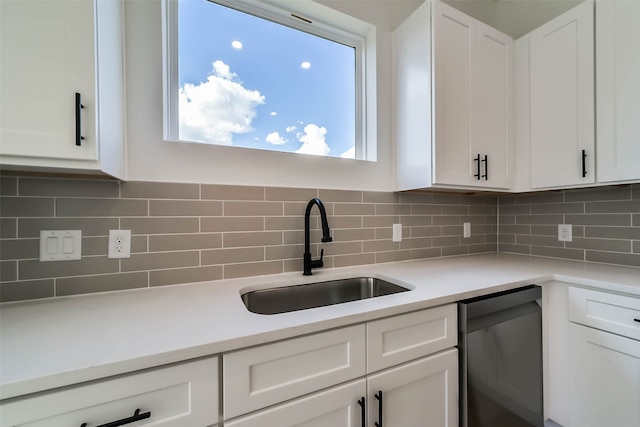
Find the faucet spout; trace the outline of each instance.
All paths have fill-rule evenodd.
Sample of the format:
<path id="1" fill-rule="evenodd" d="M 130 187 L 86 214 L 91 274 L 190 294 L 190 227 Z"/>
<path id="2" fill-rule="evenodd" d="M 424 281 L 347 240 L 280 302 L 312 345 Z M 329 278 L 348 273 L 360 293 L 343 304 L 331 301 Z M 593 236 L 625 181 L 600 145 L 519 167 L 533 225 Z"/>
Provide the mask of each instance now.
<path id="1" fill-rule="evenodd" d="M 321 241 L 326 243 L 332 241 L 325 208 L 322 202 L 319 198 L 314 198 L 309 201 L 306 208 L 304 222 L 305 220 L 305 249 L 303 261 L 304 264 L 303 269 L 303 275 L 312 275 L 312 268 L 316 268 L 323 267 L 323 250 L 321 250 L 321 255 L 319 260 L 312 260 L 310 249 L 310 216 L 313 206 L 317 206 L 320 212 L 322 230 L 323 234 Z"/>

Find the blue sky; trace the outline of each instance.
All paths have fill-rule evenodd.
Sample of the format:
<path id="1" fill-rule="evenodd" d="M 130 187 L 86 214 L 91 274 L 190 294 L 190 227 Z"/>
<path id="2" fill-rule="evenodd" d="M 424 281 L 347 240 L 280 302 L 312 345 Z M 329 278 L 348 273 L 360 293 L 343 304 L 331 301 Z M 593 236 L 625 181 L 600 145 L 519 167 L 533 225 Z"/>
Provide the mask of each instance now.
<path id="1" fill-rule="evenodd" d="M 179 82 L 181 89 L 180 117 L 180 139 L 231 144 L 237 146 L 294 152 L 304 145 L 303 152 L 339 156 L 353 147 L 355 128 L 355 94 L 354 49 L 280 25 L 276 24 L 203 0 L 179 0 Z"/>

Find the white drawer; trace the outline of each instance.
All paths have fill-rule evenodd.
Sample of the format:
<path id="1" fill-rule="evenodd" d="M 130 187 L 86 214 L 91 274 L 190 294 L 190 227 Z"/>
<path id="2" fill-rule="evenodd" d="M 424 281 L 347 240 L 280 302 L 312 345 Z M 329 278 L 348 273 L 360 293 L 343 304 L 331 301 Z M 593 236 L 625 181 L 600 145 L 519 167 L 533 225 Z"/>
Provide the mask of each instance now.
<path id="1" fill-rule="evenodd" d="M 573 322 L 610 332 L 640 341 L 640 298 L 636 298 L 575 287 L 569 287 L 569 318 Z"/>
<path id="2" fill-rule="evenodd" d="M 229 353 L 223 356 L 224 417 L 228 419 L 277 403 L 365 375 L 365 328 L 363 324 L 339 329 Z"/>
<path id="3" fill-rule="evenodd" d="M 363 378 L 352 382 L 338 386 L 256 412 L 229 422 L 225 422 L 225 427 L 269 427 L 324 426 L 338 427 L 343 426 L 357 426 L 362 424 L 362 413 L 358 401 L 366 395 L 366 382 Z"/>
<path id="4" fill-rule="evenodd" d="M 204 427 L 216 424 L 219 416 L 218 403 L 218 357 L 214 357 L 189 362 L 66 388 L 40 394 L 0 402 L 0 427 L 79 427 L 84 423 L 89 427 L 94 427 L 133 416 L 135 411 L 139 409 L 141 415 L 150 411 L 150 417 L 127 425 L 133 427 L 148 425 L 167 427 Z"/>
<path id="5" fill-rule="evenodd" d="M 457 308 L 455 304 L 450 304 L 421 311 L 374 321 L 367 324 L 367 372 L 370 373 L 428 355 L 457 345 Z"/>

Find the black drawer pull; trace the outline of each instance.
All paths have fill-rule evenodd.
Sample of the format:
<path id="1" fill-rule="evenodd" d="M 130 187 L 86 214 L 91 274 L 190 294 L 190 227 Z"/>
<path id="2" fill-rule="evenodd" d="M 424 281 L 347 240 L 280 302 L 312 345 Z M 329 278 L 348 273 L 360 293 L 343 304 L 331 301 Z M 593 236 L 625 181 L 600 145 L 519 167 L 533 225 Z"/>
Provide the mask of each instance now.
<path id="1" fill-rule="evenodd" d="M 140 409 L 136 409 L 133 416 L 119 420 L 114 421 L 95 427 L 117 427 L 132 423 L 141 420 L 145 419 L 150 418 L 152 412 L 148 412 L 140 414 Z M 88 427 L 87 423 L 83 423 L 80 427 Z"/>
<path id="2" fill-rule="evenodd" d="M 640 318 L 634 318 L 635 323 L 636 322 L 639 322 L 640 324 Z"/>
<path id="3" fill-rule="evenodd" d="M 362 427 L 366 427 L 366 404 L 365 397 L 363 397 L 357 401 L 358 404 L 361 408 L 361 417 Z"/>
<path id="4" fill-rule="evenodd" d="M 485 179 L 485 181 L 488 180 L 488 155 L 485 155 L 483 160 L 482 161 L 484 164 L 484 168 L 485 172 L 483 176 L 481 177 Z"/>
<path id="5" fill-rule="evenodd" d="M 378 401 L 378 422 L 374 422 L 375 427 L 383 427 L 383 398 L 382 391 L 378 391 L 374 396 Z"/>
<path id="6" fill-rule="evenodd" d="M 477 178 L 477 180 L 481 180 L 481 157 L 479 153 L 476 158 L 473 159 L 473 160 L 478 163 L 476 165 L 477 173 L 473 175 L 473 176 Z"/>
<path id="7" fill-rule="evenodd" d="M 75 93 L 75 131 L 76 135 L 75 142 L 76 146 L 81 146 L 84 139 L 82 135 L 82 131 L 81 126 L 82 117 L 81 111 L 84 107 L 81 101 L 81 93 Z"/>

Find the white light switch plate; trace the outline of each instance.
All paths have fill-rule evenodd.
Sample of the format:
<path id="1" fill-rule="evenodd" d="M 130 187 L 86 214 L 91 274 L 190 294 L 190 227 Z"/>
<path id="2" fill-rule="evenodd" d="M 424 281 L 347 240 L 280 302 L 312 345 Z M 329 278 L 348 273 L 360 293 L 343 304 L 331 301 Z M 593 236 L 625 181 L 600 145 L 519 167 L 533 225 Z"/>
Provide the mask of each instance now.
<path id="1" fill-rule="evenodd" d="M 392 241 L 393 242 L 401 242 L 402 240 L 402 225 L 400 224 L 393 224 Z"/>
<path id="2" fill-rule="evenodd" d="M 40 261 L 56 261 L 77 260 L 81 259 L 81 245 L 82 241 L 81 230 L 40 230 Z"/>

